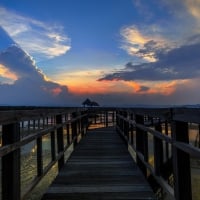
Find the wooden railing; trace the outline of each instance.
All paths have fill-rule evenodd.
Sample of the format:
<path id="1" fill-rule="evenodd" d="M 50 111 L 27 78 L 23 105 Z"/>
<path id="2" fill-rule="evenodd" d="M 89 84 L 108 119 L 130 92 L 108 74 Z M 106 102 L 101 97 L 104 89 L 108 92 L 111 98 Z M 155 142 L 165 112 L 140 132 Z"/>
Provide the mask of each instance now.
<path id="1" fill-rule="evenodd" d="M 191 172 L 191 159 L 200 160 L 200 151 L 199 146 L 192 145 L 189 140 L 189 124 L 196 123 L 198 128 L 200 123 L 200 109 L 171 108 L 169 109 L 145 109 L 140 108 L 136 109 L 122 109 L 117 111 L 117 130 L 127 142 L 134 155 L 133 156 L 146 178 L 152 183 L 158 198 L 163 199 L 166 193 L 171 199 L 184 200 L 182 199 L 192 200 Z M 194 143 L 199 144 L 200 140 Z"/>
<path id="2" fill-rule="evenodd" d="M 60 170 L 66 161 L 65 156 L 68 149 L 72 144 L 74 147 L 85 134 L 88 128 L 89 124 L 93 123 L 96 124 L 103 124 L 105 127 L 114 122 L 114 111 L 109 112 L 109 109 L 85 108 L 48 108 L 26 107 L 20 107 L 22 108 L 15 107 L 1 108 L 0 113 L 0 164 L 1 168 L 0 199 L 5 200 L 15 200 L 26 199 L 29 194 L 52 168 L 57 162 L 58 166 L 58 170 Z M 34 177 L 22 187 L 22 180 L 30 168 L 28 167 L 33 164 L 36 172 Z M 27 167 L 24 174 L 22 174 L 23 162 L 26 162 L 25 154 L 28 153 L 32 155 L 26 158 L 30 158 L 34 153 L 35 160 L 35 164 L 27 162 Z M 48 152 L 45 152 L 44 148 L 45 138 L 47 137 L 50 144 L 49 147 Z M 23 153 L 24 148 L 27 152 Z"/>
<path id="3" fill-rule="evenodd" d="M 30 192 L 44 177 L 57 162 L 60 170 L 66 160 L 65 157 L 66 152 L 71 145 L 76 145 L 82 136 L 84 136 L 90 123 L 107 126 L 116 124 L 116 130 L 122 135 L 138 165 L 154 189 L 157 194 L 158 198 L 162 199 L 165 194 L 169 195 L 172 199 L 182 200 L 183 199 L 192 200 L 191 175 L 191 159 L 200 160 L 200 154 L 199 141 L 200 133 L 196 138 L 194 145 L 190 144 L 188 126 L 194 123 L 199 129 L 200 119 L 200 109 L 167 108 L 163 109 L 127 108 L 103 108 L 26 108 L 20 109 L 13 108 L 5 109 L 0 111 L 0 152 L 1 172 L 2 180 L 0 189 L 2 194 L 1 199 L 12 200 L 25 199 Z M 35 166 L 36 174 L 22 190 L 21 181 L 21 170 L 23 163 L 22 161 L 24 149 L 35 154 L 36 159 Z M 50 145 L 49 151 L 46 155 L 44 148 L 45 137 L 49 137 Z M 48 162 L 45 161 L 48 156 Z"/>
<path id="4" fill-rule="evenodd" d="M 39 182 L 57 161 L 59 170 L 64 163 L 64 158 L 65 152 L 71 144 L 76 144 L 79 136 L 85 134 L 88 126 L 88 119 L 87 110 L 82 108 L 50 109 L 41 109 L 21 110 L 1 111 L 0 114 L 1 136 L 1 145 L 0 149 L 1 165 L 1 172 L 2 180 L 1 187 L 2 199 L 12 200 L 26 199 L 26 196 Z M 34 144 L 33 150 L 35 150 L 36 162 L 35 164 L 36 168 L 36 175 L 30 183 L 21 192 L 21 181 L 22 153 L 22 149 L 33 144 Z M 45 153 L 43 150 L 43 141 L 45 136 L 49 136 L 50 140 L 50 161 L 44 166 Z M 31 146 L 26 151 L 31 151 Z"/>

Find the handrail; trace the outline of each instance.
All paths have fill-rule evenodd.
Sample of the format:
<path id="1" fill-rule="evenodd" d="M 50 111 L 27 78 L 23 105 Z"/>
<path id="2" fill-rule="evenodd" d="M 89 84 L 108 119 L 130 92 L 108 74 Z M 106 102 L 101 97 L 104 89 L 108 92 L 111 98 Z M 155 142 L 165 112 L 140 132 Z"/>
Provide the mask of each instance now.
<path id="1" fill-rule="evenodd" d="M 28 193 L 35 187 L 57 161 L 60 169 L 64 163 L 64 154 L 65 152 L 71 144 L 75 145 L 78 141 L 78 137 L 85 134 L 88 126 L 88 120 L 87 109 L 83 108 L 75 109 L 50 109 L 28 110 L 6 111 L 0 111 L 0 124 L 2 127 L 2 136 L 0 135 L 2 141 L 2 145 L 0 148 L 0 156 L 2 159 L 2 195 L 2 199 L 14 200 L 25 199 Z M 20 148 L 32 142 L 34 141 L 37 146 L 37 168 L 38 174 L 30 184 L 26 186 L 26 192 L 21 197 L 20 178 Z M 43 164 L 42 141 L 42 137 L 49 134 L 52 134 L 51 141 L 51 145 L 53 145 L 50 150 L 52 155 L 51 161 L 44 168 Z M 63 129 L 66 128 L 67 134 L 67 144 L 64 144 L 64 134 Z M 55 137 L 57 137 L 57 149 L 56 151 L 55 144 Z M 21 136 L 22 132 L 26 133 L 22 138 Z M 23 127 L 22 123 L 26 123 L 25 128 Z M 68 115 L 72 116 L 68 119 Z"/>
<path id="2" fill-rule="evenodd" d="M 2 146 L 0 146 L 0 155 L 2 167 L 2 183 L 0 187 L 2 187 L 2 199 L 13 200 L 27 199 L 27 196 L 57 162 L 59 171 L 63 165 L 65 160 L 64 155 L 67 150 L 71 145 L 76 146 L 82 136 L 83 137 L 85 134 L 92 119 L 97 124 L 96 118 L 100 112 L 100 122 L 107 126 L 109 122 L 108 114 L 111 110 L 112 114 L 112 124 L 114 121 L 114 111 L 109 108 L 97 108 L 99 109 L 91 108 L 32 108 L 28 110 L 20 107 L 20 109 L 14 110 L 0 110 L 0 142 L 2 142 Z M 21 156 L 20 149 L 26 145 L 33 142 L 36 146 L 37 156 L 36 162 L 33 164 L 36 165 L 37 175 L 27 184 L 25 190 L 23 187 L 23 195 L 20 186 L 21 169 L 20 162 Z M 43 166 L 43 152 L 42 147 L 43 143 L 42 138 L 47 135 L 49 137 L 50 147 L 49 152 L 51 152 L 51 156 L 47 163 Z M 28 152 L 32 150 L 29 148 Z"/>
<path id="3" fill-rule="evenodd" d="M 152 129 L 141 124 L 138 124 L 134 121 L 126 118 L 117 114 L 117 118 L 118 117 L 122 119 L 132 125 L 133 125 L 138 128 L 142 130 L 150 133 L 154 136 L 162 140 L 167 142 L 168 143 L 172 144 L 178 148 L 179 149 L 189 154 L 190 154 L 190 156 L 200 159 L 200 149 L 193 146 L 189 144 L 187 144 L 183 142 L 179 142 L 175 141 L 170 137 L 163 134 L 158 131 Z"/>
<path id="4" fill-rule="evenodd" d="M 200 149 L 189 144 L 188 123 L 200 123 L 200 109 L 188 109 L 188 117 L 186 108 L 155 109 L 139 108 L 127 109 L 123 109 L 117 110 L 116 118 L 117 126 L 117 131 L 124 137 L 126 141 L 132 148 L 136 155 L 136 161 L 146 177 L 148 177 L 147 169 L 164 191 L 176 200 L 185 199 L 192 199 L 190 167 L 190 158 L 196 159 L 200 159 Z M 171 168 L 174 179 L 174 189 L 164 181 L 163 174 L 162 168 L 166 165 L 163 155 L 164 151 L 167 157 L 165 159 L 168 159 L 173 167 Z M 148 144 L 149 142 L 153 145 L 154 161 L 153 165 L 149 163 L 148 158 L 149 160 Z M 168 126 L 170 123 L 171 131 L 170 136 L 168 136 Z M 148 134 L 152 135 L 153 141 L 148 141 Z M 167 133 L 162 133 L 161 123 L 164 127 Z M 169 149 L 173 156 L 173 160 L 169 156 Z"/>
<path id="5" fill-rule="evenodd" d="M 128 144 L 135 151 L 138 164 L 147 179 L 147 169 L 161 187 L 164 190 L 172 197 L 178 200 L 187 192 L 186 198 L 190 200 L 191 192 L 191 180 L 190 175 L 186 178 L 184 173 L 190 169 L 190 158 L 200 159 L 200 149 L 189 144 L 188 139 L 188 123 L 200 123 L 200 109 L 172 108 L 155 109 L 141 108 L 100 108 L 44 108 L 25 110 L 5 111 L 0 111 L 0 125 L 2 128 L 2 134 L 3 146 L 0 147 L 0 156 L 2 159 L 2 173 L 4 177 L 2 185 L 3 189 L 3 193 L 12 193 L 12 188 L 16 193 L 16 184 L 20 184 L 18 179 L 20 171 L 16 172 L 19 174 L 9 174 L 17 165 L 16 169 L 20 170 L 20 148 L 29 143 L 35 140 L 37 147 L 38 154 L 37 162 L 38 174 L 32 182 L 27 188 L 28 193 L 33 189 L 57 161 L 60 169 L 64 162 L 64 154 L 68 147 L 72 144 L 76 145 L 79 137 L 85 135 L 90 120 L 98 124 L 95 118 L 99 116 L 100 122 L 108 126 L 109 122 L 108 112 L 112 112 L 112 122 L 116 116 L 116 126 L 117 130 L 124 138 Z M 49 134 L 51 137 L 51 160 L 44 168 L 42 163 L 43 159 L 42 154 L 42 137 Z M 173 177 L 176 180 L 174 188 L 167 184 L 166 177 L 163 177 L 163 168 L 168 160 L 173 167 L 172 171 Z M 149 163 L 148 142 L 148 135 L 151 135 L 153 139 L 152 143 L 154 151 L 154 164 Z M 15 194 L 3 199 L 11 200 L 20 200 L 20 190 Z M 182 189 L 181 181 L 187 184 L 187 190 L 183 192 L 184 194 L 179 194 Z M 165 131 L 168 131 L 168 124 L 171 129 L 169 134 L 162 133 L 161 125 L 164 124 Z M 67 142 L 65 145 L 63 140 L 64 136 L 64 128 L 66 132 Z M 12 163 L 8 158 L 8 155 L 13 155 Z M 26 133 L 22 138 L 19 129 Z M 5 169 L 8 164 L 12 165 L 10 169 Z M 164 162 L 163 154 L 166 153 L 166 159 Z M 170 160 L 171 152 L 174 159 Z M 11 135 L 5 133 L 11 131 Z M 57 142 L 57 148 L 55 148 L 55 142 Z M 184 167 L 180 166 L 184 161 Z M 6 191 L 5 187 L 10 188 Z M 10 182 L 13 184 L 10 187 Z M 25 127 L 23 129 L 23 122 Z M 180 136 L 178 132 L 182 133 Z M 26 193 L 24 197 L 26 198 Z"/>

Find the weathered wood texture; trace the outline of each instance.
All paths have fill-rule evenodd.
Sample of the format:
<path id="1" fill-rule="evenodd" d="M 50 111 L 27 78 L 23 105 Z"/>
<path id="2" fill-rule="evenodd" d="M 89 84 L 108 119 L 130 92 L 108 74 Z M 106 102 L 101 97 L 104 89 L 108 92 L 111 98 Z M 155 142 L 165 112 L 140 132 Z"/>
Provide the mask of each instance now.
<path id="1" fill-rule="evenodd" d="M 85 199 L 89 200 L 102 199 L 144 199 L 155 199 L 153 192 L 139 169 L 132 159 L 127 149 L 127 146 L 111 126 L 106 128 L 101 128 L 88 131 L 86 135 L 76 147 L 69 160 L 61 170 L 59 174 L 42 198 L 43 200 L 78 199 L 76 200 Z"/>

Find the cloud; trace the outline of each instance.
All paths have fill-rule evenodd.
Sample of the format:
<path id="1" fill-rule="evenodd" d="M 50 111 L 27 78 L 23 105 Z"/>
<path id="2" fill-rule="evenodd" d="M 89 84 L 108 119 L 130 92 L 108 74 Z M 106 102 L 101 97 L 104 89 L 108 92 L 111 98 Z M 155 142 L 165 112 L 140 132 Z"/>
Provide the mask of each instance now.
<path id="1" fill-rule="evenodd" d="M 57 106 L 80 105 L 82 101 L 88 97 L 95 100 L 101 105 L 106 105 L 129 106 L 135 104 L 160 104 L 171 104 L 187 103 L 188 100 L 193 103 L 197 102 L 200 99 L 198 94 L 191 101 L 191 96 L 194 95 L 198 88 L 199 79 L 197 77 L 195 83 L 190 81 L 182 82 L 182 80 L 178 81 L 165 82 L 163 81 L 159 82 L 155 81 L 155 85 L 152 87 L 151 83 L 146 82 L 132 81 L 112 81 L 114 82 L 105 81 L 106 85 L 102 84 L 102 92 L 98 92 L 96 85 L 92 82 L 90 88 L 94 89 L 92 93 L 70 94 L 67 87 L 51 81 L 47 79 L 43 73 L 39 70 L 30 56 L 23 51 L 17 46 L 13 46 L 0 53 L 0 62 L 1 66 L 16 75 L 17 80 L 13 80 L 13 84 L 1 83 L 0 86 L 0 91 L 2 95 L 0 100 L 0 104 L 9 105 L 26 105 Z M 128 62 L 126 69 L 130 71 L 133 69 L 133 64 Z M 190 96 L 186 98 L 184 96 L 187 91 Z M 139 66 L 135 66 L 134 70 L 139 70 Z M 176 89 L 176 93 L 173 93 L 174 89 Z M 2 72 L 1 76 L 5 76 Z"/>
<path id="2" fill-rule="evenodd" d="M 130 55 L 134 58 L 138 57 L 142 59 L 139 64 L 134 63 L 134 61 L 128 62 L 122 70 L 117 70 L 112 73 L 109 73 L 98 80 L 103 81 L 107 80 L 114 81 L 122 81 L 133 82 L 139 84 L 141 89 L 147 87 L 147 89 L 142 90 L 146 93 L 153 93 L 158 90 L 154 84 L 155 82 L 159 85 L 170 85 L 170 81 L 172 83 L 170 87 L 171 88 L 168 93 L 175 91 L 176 85 L 178 80 L 183 82 L 197 78 L 200 76 L 199 64 L 200 62 L 200 54 L 198 49 L 200 48 L 200 0 L 176 0 L 172 1 L 162 0 L 158 2 L 156 1 L 146 4 L 144 0 L 137 0 L 133 3 L 140 13 L 145 10 L 147 11 L 147 15 L 151 15 L 151 20 L 144 20 L 143 25 L 133 25 L 122 28 L 120 32 L 122 37 L 122 43 L 121 47 Z M 154 3 L 158 3 L 154 10 L 150 9 Z M 157 14 L 159 14 L 160 18 L 156 18 Z M 161 11 L 164 15 L 160 15 Z"/>
<path id="3" fill-rule="evenodd" d="M 1 63 L 0 66 L 0 77 L 6 78 L 11 80 L 9 81 L 15 81 L 19 78 L 18 77 L 15 73 L 11 71 L 3 65 Z"/>
<path id="4" fill-rule="evenodd" d="M 142 58 L 141 62 L 150 61 L 148 62 L 153 62 L 157 60 L 157 53 L 160 51 L 167 51 L 172 49 L 178 47 L 189 44 L 188 38 L 200 35 L 200 0 L 175 0 L 171 1 L 165 0 L 157 1 L 153 0 L 147 3 L 145 0 L 137 0 L 133 2 L 136 10 L 143 21 L 142 25 L 136 24 L 124 27 L 120 30 L 121 38 L 122 36 L 121 44 L 121 48 L 125 50 L 129 55 L 133 56 L 133 58 L 137 57 Z M 146 14 L 149 20 L 145 20 Z"/>
<path id="5" fill-rule="evenodd" d="M 144 63 L 145 60 L 150 62 L 154 62 L 157 60 L 156 55 L 158 51 L 166 51 L 173 46 L 172 42 L 171 42 L 166 38 L 164 38 L 161 34 L 158 26 L 145 26 L 141 28 L 136 27 L 138 26 L 132 25 L 134 26 L 123 27 L 120 32 L 120 33 L 122 37 L 122 43 L 121 48 L 125 50 L 129 55 L 142 58 Z M 146 29 L 147 30 L 149 31 L 147 33 Z"/>
<path id="6" fill-rule="evenodd" d="M 188 9 L 188 10 L 191 14 L 193 16 L 199 20 L 200 20 L 200 1 L 198 0 L 185 0 L 185 3 Z"/>
<path id="7" fill-rule="evenodd" d="M 200 1 L 198 0 L 176 0 L 170 1 L 166 0 L 162 0 L 163 3 L 169 8 L 170 8 L 171 12 L 178 17 L 182 18 L 183 17 L 189 15 L 194 18 L 198 20 L 200 20 Z"/>
<path id="8" fill-rule="evenodd" d="M 190 80 L 184 83 L 181 81 L 175 82 L 171 82 L 165 85 L 163 83 L 157 87 L 157 91 L 151 91 L 155 93 L 153 93 L 147 92 L 140 93 L 136 92 L 118 92 L 99 94 L 91 94 L 88 98 L 94 99 L 102 106 L 104 105 L 113 106 L 143 106 L 147 105 L 147 106 L 151 105 L 158 106 L 166 105 L 171 106 L 175 105 L 192 104 L 199 104 L 200 99 L 200 95 L 199 90 L 199 83 L 200 79 L 199 78 L 194 80 Z M 89 96 L 87 95 L 81 94 L 81 98 L 85 99 Z M 165 93 L 168 89 L 169 93 L 170 94 Z M 175 89 L 175 92 L 171 91 Z M 166 91 L 163 91 L 164 88 Z"/>
<path id="9" fill-rule="evenodd" d="M 71 48 L 70 41 L 69 37 L 63 33 L 63 27 L 61 26 L 44 23 L 40 21 L 30 18 L 23 16 L 8 10 L 0 6 L 0 24 L 6 32 L 10 35 L 12 39 L 26 51 L 38 59 L 51 58 L 64 54 Z"/>
<path id="10" fill-rule="evenodd" d="M 100 81 L 107 80 L 120 80 L 133 81 L 137 80 L 150 81 L 159 81 L 180 80 L 196 78 L 200 76 L 200 71 L 199 67 L 200 59 L 200 43 L 196 44 L 186 45 L 170 50 L 166 53 L 161 52 L 156 54 L 157 60 L 156 62 L 144 63 L 135 65 L 131 62 L 127 63 L 124 69 L 115 72 L 110 74 L 105 75 L 104 77 L 99 79 Z"/>
<path id="11" fill-rule="evenodd" d="M 137 10 L 142 16 L 146 21 L 148 21 L 152 19 L 154 17 L 155 13 L 154 14 L 155 10 L 155 6 L 156 7 L 158 6 L 158 2 L 153 0 L 149 1 L 148 3 L 144 0 L 132 0 L 134 6 Z M 151 4 L 151 6 L 148 5 Z"/>
<path id="12" fill-rule="evenodd" d="M 69 105 L 71 100 L 73 102 L 71 93 L 70 95 L 67 87 L 51 81 L 47 79 L 43 73 L 38 69 L 35 63 L 31 57 L 20 48 L 15 45 L 10 47 L 4 51 L 0 53 L 0 76 L 2 77 L 11 79 L 13 82 L 8 84 L 7 82 L 1 82 L 0 86 L 0 90 L 1 94 L 0 104 L 9 105 L 49 105 L 53 106 L 54 105 L 58 106 Z"/>
<path id="13" fill-rule="evenodd" d="M 131 94 L 135 97 L 133 101 L 135 102 L 142 103 L 148 102 L 148 104 L 153 103 L 153 98 L 157 102 L 162 102 L 162 104 L 171 103 L 175 104 L 188 103 L 196 103 L 200 100 L 200 96 L 195 94 L 198 90 L 197 84 L 200 77 L 200 70 L 199 66 L 200 62 L 200 47 L 199 34 L 188 39 L 188 44 L 178 47 L 172 49 L 167 51 L 157 51 L 155 55 L 157 59 L 155 62 L 151 62 L 138 64 L 133 64 L 132 62 L 128 62 L 125 67 L 112 73 L 107 74 L 98 80 L 102 82 L 106 81 L 117 82 L 126 82 L 127 86 L 131 86 L 133 89 Z M 188 99 L 188 94 L 191 94 L 192 99 Z M 123 94 L 124 98 L 130 93 Z M 166 99 L 162 98 L 166 96 Z M 193 99 L 192 94 L 194 97 Z"/>

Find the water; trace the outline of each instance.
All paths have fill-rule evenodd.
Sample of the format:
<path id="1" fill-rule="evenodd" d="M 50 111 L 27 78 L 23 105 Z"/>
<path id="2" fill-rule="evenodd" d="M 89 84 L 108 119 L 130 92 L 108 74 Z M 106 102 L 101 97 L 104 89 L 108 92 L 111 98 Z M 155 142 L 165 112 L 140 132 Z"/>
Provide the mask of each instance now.
<path id="1" fill-rule="evenodd" d="M 36 144 L 33 142 L 27 145 L 26 145 L 22 152 L 21 161 L 22 165 L 21 166 L 21 186 L 22 196 L 26 193 L 26 189 L 29 184 L 33 181 L 37 174 L 37 153 Z M 26 198 L 26 200 L 37 200 L 41 198 L 43 194 L 47 189 L 48 187 L 55 178 L 58 173 L 58 169 L 57 162 L 34 189 Z M 46 134 L 48 135 L 43 136 L 42 140 L 43 144 L 43 159 L 44 157 L 43 164 L 43 169 L 51 162 L 50 141 L 50 134 Z M 68 159 L 71 154 L 73 150 L 73 143 L 68 149 L 65 154 L 65 161 Z"/>

